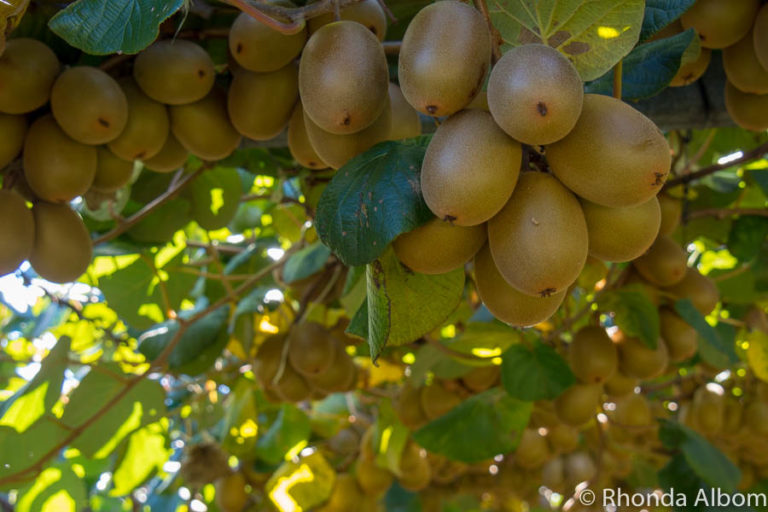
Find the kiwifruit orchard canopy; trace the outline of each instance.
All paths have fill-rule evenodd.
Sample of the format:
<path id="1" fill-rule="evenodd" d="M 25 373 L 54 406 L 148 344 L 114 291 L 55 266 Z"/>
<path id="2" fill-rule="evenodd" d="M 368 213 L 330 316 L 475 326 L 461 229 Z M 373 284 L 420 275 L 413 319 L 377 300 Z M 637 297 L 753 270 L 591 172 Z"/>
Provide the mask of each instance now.
<path id="1" fill-rule="evenodd" d="M 768 6 L 765 0 L 279 0 L 0 0 L 0 512 L 507 511 L 511 512 L 762 511 L 768 507 Z"/>

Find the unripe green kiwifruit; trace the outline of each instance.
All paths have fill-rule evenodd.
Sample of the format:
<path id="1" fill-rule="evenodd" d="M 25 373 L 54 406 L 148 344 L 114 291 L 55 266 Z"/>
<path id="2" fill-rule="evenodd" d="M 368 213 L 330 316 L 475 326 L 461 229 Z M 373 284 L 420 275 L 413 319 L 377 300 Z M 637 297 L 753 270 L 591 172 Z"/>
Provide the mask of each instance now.
<path id="1" fill-rule="evenodd" d="M 537 430 L 526 428 L 523 431 L 518 445 L 514 453 L 514 460 L 516 465 L 524 469 L 535 469 L 541 467 L 550 455 L 549 448 L 546 438 L 539 434 Z"/>
<path id="2" fill-rule="evenodd" d="M 219 508 L 223 512 L 240 512 L 244 509 L 249 497 L 245 489 L 247 482 L 242 473 L 238 472 L 234 472 L 215 481 L 215 501 Z"/>
<path id="3" fill-rule="evenodd" d="M 575 334 L 569 348 L 569 360 L 572 371 L 582 382 L 596 384 L 606 382 L 615 372 L 618 365 L 618 353 L 616 347 L 602 327 L 588 326 L 583 328 Z"/>
<path id="4" fill-rule="evenodd" d="M 328 165 L 322 161 L 310 142 L 306 127 L 303 108 L 300 102 L 295 106 L 288 124 L 288 147 L 294 159 L 301 165 L 310 169 L 317 170 L 328 168 Z"/>
<path id="5" fill-rule="evenodd" d="M 127 161 L 117 157 L 106 147 L 98 147 L 97 168 L 91 188 L 100 192 L 112 192 L 118 190 L 129 182 L 133 174 L 133 170 L 134 166 L 132 161 Z"/>
<path id="6" fill-rule="evenodd" d="M 166 106 L 152 99 L 143 92 L 133 80 L 125 80 L 120 83 L 128 104 L 128 115 L 126 127 L 119 136 L 108 143 L 109 149 L 117 156 L 127 161 L 140 160 L 146 160 L 155 156 L 161 151 L 170 133 L 170 122 Z"/>
<path id="7" fill-rule="evenodd" d="M 696 390 L 692 404 L 692 411 L 694 423 L 697 430 L 706 435 L 713 435 L 721 432 L 724 424 L 725 398 L 719 390 L 709 389 L 706 385 Z"/>
<path id="8" fill-rule="evenodd" d="M 657 340 L 657 348 L 653 349 L 644 344 L 640 339 L 626 336 L 623 332 L 618 332 L 615 339 L 618 343 L 619 359 L 619 372 L 626 376 L 641 379 L 649 379 L 657 377 L 663 373 L 666 369 L 669 361 L 669 356 L 666 346 L 661 339 Z"/>
<path id="9" fill-rule="evenodd" d="M 383 41 L 387 30 L 387 20 L 386 15 L 377 0 L 362 0 L 362 1 L 343 7 L 340 11 L 340 19 L 357 22 L 369 29 L 380 41 Z M 311 35 L 322 27 L 334 21 L 334 13 L 328 13 L 311 18 L 308 23 L 308 28 Z"/>
<path id="10" fill-rule="evenodd" d="M 583 83 L 574 65 L 556 49 L 542 44 L 529 44 L 509 49 L 492 69 L 488 85 L 488 104 L 494 119 L 505 132 L 518 141 L 531 145 L 543 145 L 552 143 L 563 138 L 573 129 L 580 115 L 583 101 Z"/>
<path id="11" fill-rule="evenodd" d="M 24 198 L 14 191 L 8 190 L 0 190 L 0 219 L 4 219 L 0 226 L 0 275 L 4 275 L 17 269 L 22 262 L 29 258 L 34 244 L 35 226 L 32 213 L 27 207 Z"/>
<path id="12" fill-rule="evenodd" d="M 143 161 L 144 166 L 149 170 L 160 173 L 166 173 L 175 172 L 185 164 L 189 156 L 189 153 L 172 133 L 169 133 L 160 151 L 154 156 Z"/>
<path id="13" fill-rule="evenodd" d="M 486 366 L 480 366 L 473 369 L 461 377 L 461 380 L 465 387 L 474 392 L 478 393 L 486 390 L 492 387 L 498 382 L 500 375 L 500 367 L 497 365 L 490 365 Z"/>
<path id="14" fill-rule="evenodd" d="M 742 92 L 756 94 L 768 94 L 768 69 L 764 69 L 757 57 L 752 29 L 743 38 L 733 45 L 723 49 L 723 63 L 727 78 L 731 84 Z"/>
<path id="15" fill-rule="evenodd" d="M 491 37 L 486 23 L 479 11 L 470 5 L 454 0 L 443 0 L 429 5 L 420 10 L 411 21 L 404 35 L 399 57 L 398 74 L 401 89 L 408 102 L 418 111 L 428 115 L 440 117 L 453 114 L 467 106 L 480 90 L 490 65 L 491 51 Z"/>
<path id="16" fill-rule="evenodd" d="M 415 272 L 426 274 L 442 274 L 453 270 L 462 266 L 473 257 L 484 244 L 487 237 L 485 225 L 467 226 L 456 226 L 435 218 L 411 231 L 402 234 L 393 241 L 393 248 L 400 262 Z"/>
<path id="17" fill-rule="evenodd" d="M 768 129 L 768 94 L 761 95 L 746 93 L 739 90 L 730 82 L 726 82 L 725 91 L 725 104 L 729 115 L 734 122 L 742 128 L 754 131 L 763 131 Z"/>
<path id="18" fill-rule="evenodd" d="M 359 132 L 374 123 L 385 108 L 389 108 L 388 95 L 388 69 L 383 48 L 377 38 L 361 24 L 350 21 L 340 21 L 323 26 L 309 39 L 301 57 L 299 71 L 299 90 L 305 113 L 318 127 L 331 134 L 346 135 Z"/>
<path id="19" fill-rule="evenodd" d="M 358 484 L 363 491 L 367 494 L 378 496 L 381 495 L 389 489 L 394 479 L 393 475 L 387 470 L 378 466 L 373 459 L 370 459 L 360 456 L 357 460 L 355 468 L 355 476 Z"/>
<path id="20" fill-rule="evenodd" d="M 683 204 L 682 200 L 671 196 L 667 194 L 662 193 L 657 196 L 660 205 L 661 219 L 658 236 L 670 235 L 676 230 L 680 223 L 682 214 Z"/>
<path id="21" fill-rule="evenodd" d="M 589 254 L 604 261 L 615 262 L 624 262 L 632 260 L 642 255 L 654 242 L 658 234 L 661 221 L 661 212 L 658 200 L 654 197 L 645 202 L 634 206 L 614 208 L 602 206 L 586 200 L 582 200 L 582 207 L 588 230 L 589 242 Z"/>
<path id="22" fill-rule="evenodd" d="M 711 60 L 711 49 L 702 47 L 698 58 L 694 61 L 682 64 L 678 71 L 669 83 L 669 87 L 680 87 L 689 85 L 699 79 L 706 71 Z"/>
<path id="23" fill-rule="evenodd" d="M 92 253 L 92 244 L 90 235 L 78 214 L 67 205 L 63 205 L 39 202 L 32 209 L 35 224 L 34 233 L 34 244 L 29 259 L 30 263 L 36 272 L 43 278 L 49 281 L 60 283 L 74 281 L 84 273 L 91 261 Z"/>
<path id="24" fill-rule="evenodd" d="M 671 157 L 668 144 L 662 133 L 652 121 L 626 103 L 612 97 L 594 94 L 585 94 L 582 113 L 572 131 L 564 138 L 547 147 L 547 160 L 555 175 L 570 189 L 580 196 L 592 202 L 611 207 L 624 207 L 644 203 L 657 194 L 664 183 L 670 169 Z"/>
<path id="25" fill-rule="evenodd" d="M 124 92 L 113 78 L 98 68 L 87 66 L 76 66 L 68 69 L 61 74 L 55 82 L 51 91 L 51 108 L 53 116 L 64 132 L 78 142 L 94 145 L 107 143 L 117 138 L 126 126 L 128 117 L 128 103 Z"/>
<path id="26" fill-rule="evenodd" d="M 389 96 L 392 112 L 391 133 L 390 131 L 389 140 L 397 140 L 411 138 L 421 135 L 421 122 L 418 114 L 414 108 L 407 102 L 398 85 L 389 82 Z"/>
<path id="27" fill-rule="evenodd" d="M 230 155 L 240 144 L 241 136 L 232 125 L 227 113 L 226 97 L 221 91 L 213 90 L 206 97 L 196 102 L 190 104 L 170 106 L 171 131 L 181 145 L 194 155 L 204 160 L 220 160 Z"/>
<path id="28" fill-rule="evenodd" d="M 521 175 L 518 183 L 509 201 L 499 213 L 488 222 L 489 246 L 497 267 L 504 278 L 513 286 L 522 292 L 532 296 L 547 297 L 567 289 L 578 277 L 586 262 L 588 249 L 588 237 L 587 226 L 581 206 L 575 196 L 552 175 L 538 172 L 526 172 Z"/>
<path id="29" fill-rule="evenodd" d="M 404 425 L 412 430 L 419 428 L 428 422 L 429 420 L 422 406 L 421 399 L 421 389 L 412 387 L 409 383 L 402 387 L 398 396 L 393 402 L 393 407 L 397 416 Z"/>
<path id="30" fill-rule="evenodd" d="M 275 381 L 273 387 L 274 392 L 283 400 L 289 402 L 299 402 L 310 398 L 312 391 L 306 379 L 300 374 L 289 364 L 285 364 L 282 372 Z"/>
<path id="31" fill-rule="evenodd" d="M 555 313 L 565 298 L 566 288 L 552 295 L 544 297 L 534 297 L 519 291 L 508 283 L 502 276 L 495 264 L 489 247 L 487 243 L 477 254 L 474 259 L 475 275 L 475 281 L 478 293 L 482 301 L 493 315 L 500 320 L 511 325 L 524 327 L 534 325 L 546 320 Z"/>
<path id="32" fill-rule="evenodd" d="M 292 326 L 287 341 L 290 345 L 288 355 L 289 360 L 294 369 L 301 374 L 307 376 L 317 376 L 328 370 L 333 364 L 336 353 L 336 345 L 330 333 L 319 324 L 312 322 L 303 322 Z"/>
<path id="33" fill-rule="evenodd" d="M 698 0 L 680 18 L 684 29 L 694 28 L 700 37 L 702 47 L 716 49 L 725 48 L 734 44 L 738 41 L 749 31 L 759 7 L 759 0 L 742 0 L 735 2 L 731 0 Z"/>
<path id="34" fill-rule="evenodd" d="M 134 62 L 133 77 L 146 95 L 157 101 L 170 105 L 180 105 L 195 102 L 205 97 L 213 87 L 215 76 L 214 64 L 208 53 L 198 44 L 182 39 L 158 41 L 138 54 Z"/>
<path id="35" fill-rule="evenodd" d="M 260 21 L 245 13 L 241 13 L 235 20 L 230 29 L 228 41 L 230 51 L 235 60 L 246 70 L 257 72 L 272 72 L 284 67 L 299 55 L 307 39 L 307 32 L 304 24 L 293 34 L 284 34 L 264 24 Z"/>
<path id="36" fill-rule="evenodd" d="M 428 486 L 432 477 L 431 467 L 425 454 L 421 448 L 414 441 L 409 441 L 405 446 L 401 455 L 399 467 L 401 473 L 398 477 L 398 481 L 401 487 L 412 492 L 416 492 L 422 490 Z"/>
<path id="37" fill-rule="evenodd" d="M 462 402 L 461 397 L 437 383 L 434 383 L 421 388 L 420 397 L 422 409 L 429 420 L 433 420 L 447 413 Z"/>
<path id="38" fill-rule="evenodd" d="M 682 362 L 692 357 L 698 351 L 698 334 L 695 328 L 690 325 L 673 311 L 666 307 L 659 309 L 660 327 L 660 334 L 666 345 L 669 355 L 670 362 Z"/>
<path id="39" fill-rule="evenodd" d="M 678 283 L 685 277 L 687 270 L 687 252 L 669 236 L 659 236 L 647 252 L 633 261 L 634 269 L 645 279 L 654 285 L 667 287 Z"/>
<path id="40" fill-rule="evenodd" d="M 0 53 L 0 112 L 11 114 L 21 114 L 33 111 L 47 103 L 50 97 L 51 89 L 60 71 L 61 66 L 57 57 L 49 47 L 40 41 L 29 38 L 20 38 L 7 40 L 4 52 Z"/>
<path id="41" fill-rule="evenodd" d="M 757 58 L 764 69 L 768 70 L 768 8 L 764 4 L 758 12 L 753 25 L 753 42 Z"/>
<path id="42" fill-rule="evenodd" d="M 97 166 L 97 148 L 83 144 L 72 139 L 63 131 L 51 116 L 45 116 L 34 122 L 27 133 L 24 147 L 23 162 L 26 179 L 30 187 L 39 198 L 51 202 L 68 202 L 87 191 L 93 182 Z"/>
<path id="43" fill-rule="evenodd" d="M 27 131 L 27 122 L 25 117 L 21 115 L 13 115 L 0 113 L 0 134 L 3 134 L 0 138 L 0 169 L 6 166 L 18 156 L 24 145 L 25 138 Z"/>
<path id="44" fill-rule="evenodd" d="M 650 406 L 647 399 L 644 395 L 634 393 L 616 401 L 616 407 L 612 415 L 612 420 L 620 426 L 634 428 L 650 426 L 653 422 L 653 417 Z"/>
<path id="45" fill-rule="evenodd" d="M 565 424 L 576 427 L 584 424 L 591 420 L 596 414 L 602 390 L 600 385 L 588 384 L 574 384 L 560 395 L 555 401 L 555 410 L 558 417 Z"/>
<path id="46" fill-rule="evenodd" d="M 511 138 L 498 127 L 489 113 L 478 110 L 467 110 L 454 115 L 439 126 L 427 149 L 421 171 L 421 187 L 424 198 L 429 208 L 438 218 L 460 226 L 470 226 L 482 224 L 498 213 L 509 199 L 516 185 L 520 171 L 522 152 L 520 144 Z"/>
<path id="47" fill-rule="evenodd" d="M 349 473 L 342 473 L 337 475 L 332 492 L 327 502 L 321 507 L 317 509 L 317 512 L 356 512 L 359 510 L 361 501 L 365 498 L 359 487 L 355 476 Z"/>
<path id="48" fill-rule="evenodd" d="M 290 64 L 272 73 L 259 73 L 244 71 L 235 75 L 228 90 L 228 113 L 233 126 L 244 136 L 254 140 L 269 140 L 280 134 L 287 124 L 298 98 L 298 71 L 295 65 Z"/>
<path id="49" fill-rule="evenodd" d="M 391 110 L 388 98 L 386 107 L 376 121 L 366 128 L 358 132 L 346 135 L 333 134 L 324 130 L 314 123 L 304 111 L 304 123 L 311 146 L 315 149 L 321 160 L 334 169 L 340 168 L 355 156 L 366 151 L 376 144 L 386 140 L 391 130 Z"/>
<path id="50" fill-rule="evenodd" d="M 265 387 L 271 387 L 274 379 L 281 366 L 286 337 L 285 334 L 276 334 L 264 340 L 258 349 L 254 363 L 254 374 L 261 384 Z"/>

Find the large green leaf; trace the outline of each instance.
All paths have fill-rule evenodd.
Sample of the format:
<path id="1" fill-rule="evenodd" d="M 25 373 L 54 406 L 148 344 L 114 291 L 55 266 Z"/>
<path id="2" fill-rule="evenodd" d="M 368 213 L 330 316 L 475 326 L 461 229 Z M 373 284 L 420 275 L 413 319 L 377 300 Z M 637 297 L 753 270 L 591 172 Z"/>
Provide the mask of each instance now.
<path id="1" fill-rule="evenodd" d="M 647 292 L 640 285 L 630 285 L 608 293 L 599 299 L 600 311 L 613 311 L 615 324 L 628 336 L 638 338 L 650 348 L 656 349 L 660 334 L 660 323 L 658 309 L 651 300 Z"/>
<path id="2" fill-rule="evenodd" d="M 632 50 L 637 42 L 644 13 L 644 0 L 489 0 L 488 5 L 493 24 L 502 36 L 504 43 L 501 49 L 533 43 L 544 43 L 559 50 L 574 63 L 584 81 L 594 80 L 603 75 Z"/>
<path id="3" fill-rule="evenodd" d="M 0 463 L 0 478 L 23 472 L 35 466 L 47 453 L 60 445 L 68 436 L 69 430 L 65 427 L 44 416 L 22 433 L 18 433 L 13 428 L 0 426 L 0 454 L 2 454 L 2 463 Z"/>
<path id="4" fill-rule="evenodd" d="M 51 29 L 70 44 L 90 54 L 103 55 L 114 53 L 137 53 L 155 40 L 159 31 L 159 25 L 182 6 L 184 0 L 167 0 L 159 2 L 152 0 L 77 0 L 55 15 L 48 23 Z"/>
<path id="5" fill-rule="evenodd" d="M 31 484 L 21 490 L 15 508 L 16 512 L 77 512 L 87 507 L 87 495 L 84 483 L 80 477 L 74 472 L 70 466 L 62 464 L 58 464 L 44 469 Z"/>
<path id="6" fill-rule="evenodd" d="M 733 224 L 729 235 L 727 244 L 730 252 L 742 262 L 748 262 L 756 258 L 761 251 L 768 238 L 768 218 L 757 216 L 741 216 Z"/>
<path id="7" fill-rule="evenodd" d="M 689 324 L 695 328 L 701 337 L 702 341 L 721 354 L 728 357 L 730 362 L 734 363 L 738 360 L 733 346 L 729 345 L 722 340 L 715 329 L 710 325 L 689 299 L 681 299 L 674 302 L 674 307 L 677 313 Z"/>
<path id="8" fill-rule="evenodd" d="M 322 194 L 317 210 L 316 227 L 322 241 L 335 252 L 344 263 L 351 266 L 370 263 L 382 254 L 390 242 L 401 233 L 409 231 L 430 219 L 432 215 L 422 198 L 419 175 L 428 139 L 422 138 L 415 142 L 385 142 L 354 158 L 337 172 Z"/>
<path id="9" fill-rule="evenodd" d="M 304 248 L 292 255 L 288 260 L 283 268 L 282 273 L 283 280 L 287 283 L 291 283 L 310 276 L 321 270 L 325 265 L 330 255 L 330 249 L 319 241 Z"/>
<path id="10" fill-rule="evenodd" d="M 166 434 L 166 428 L 162 422 L 153 423 L 133 433 L 129 439 L 127 449 L 118 464 L 113 476 L 114 488 L 109 492 L 113 496 L 120 496 L 129 494 L 153 474 L 161 469 L 163 465 L 168 459 L 172 451 L 167 445 Z"/>
<path id="11" fill-rule="evenodd" d="M 507 392 L 512 396 L 521 400 L 532 401 L 553 399 L 558 396 L 575 382 L 575 378 L 568 364 L 555 349 L 536 340 L 530 348 L 523 344 L 512 345 L 503 355 L 503 360 L 501 370 L 502 382 Z"/>
<path id="12" fill-rule="evenodd" d="M 238 209 L 243 191 L 239 173 L 236 168 L 218 166 L 204 172 L 192 182 L 185 192 L 191 200 L 191 213 L 193 218 L 204 230 L 215 230 L 225 227 L 234 217 Z"/>
<path id="13" fill-rule="evenodd" d="M 439 418 L 431 422 L 414 433 L 414 440 L 430 452 L 443 455 L 450 459 L 470 463 L 492 458 L 497 455 L 510 452 L 516 447 L 523 430 L 528 423 L 533 403 L 519 401 L 497 387 L 470 398 Z"/>
<path id="14" fill-rule="evenodd" d="M 646 0 L 640 39 L 644 40 L 652 36 L 677 19 L 687 10 L 692 6 L 695 0 Z"/>
<path id="15" fill-rule="evenodd" d="M 274 422 L 258 441 L 256 448 L 256 454 L 263 460 L 270 464 L 278 464 L 283 460 L 288 452 L 294 450 L 300 445 L 305 445 L 311 433 L 311 427 L 310 420 L 306 413 L 291 404 L 283 404 Z"/>

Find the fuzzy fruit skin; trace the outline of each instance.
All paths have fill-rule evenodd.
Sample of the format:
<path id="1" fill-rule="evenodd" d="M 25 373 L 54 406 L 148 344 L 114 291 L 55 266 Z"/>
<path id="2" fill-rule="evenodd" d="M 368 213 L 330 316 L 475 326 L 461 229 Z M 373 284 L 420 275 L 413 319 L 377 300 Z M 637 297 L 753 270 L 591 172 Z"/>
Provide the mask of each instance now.
<path id="1" fill-rule="evenodd" d="M 740 127 L 748 130 L 757 131 L 762 131 L 768 129 L 768 94 L 761 95 L 746 93 L 739 90 L 730 82 L 726 82 L 725 91 L 725 105 L 731 119 Z"/>
<path id="2" fill-rule="evenodd" d="M 565 298 L 566 289 L 547 297 L 535 297 L 522 293 L 509 284 L 502 276 L 493 260 L 489 246 L 485 245 L 474 258 L 475 280 L 478 294 L 483 302 L 495 317 L 508 324 L 520 327 L 528 327 L 544 321 L 551 317 L 557 310 Z"/>
<path id="3" fill-rule="evenodd" d="M 386 57 L 381 43 L 370 31 L 360 24 L 352 21 L 341 21 L 326 25 L 313 34 L 303 51 L 299 68 L 299 90 L 305 113 L 313 122 L 326 132 L 339 135 L 359 132 L 374 123 L 388 105 L 388 88 L 389 78 Z"/>
<path id="4" fill-rule="evenodd" d="M 189 156 L 189 153 L 172 133 L 169 134 L 164 144 L 158 153 L 152 157 L 143 161 L 146 168 L 152 171 L 160 173 L 168 173 L 176 171 L 185 163 Z"/>
<path id="5" fill-rule="evenodd" d="M 226 98 L 219 90 L 213 90 L 208 96 L 194 103 L 170 107 L 171 130 L 182 146 L 194 155 L 202 159 L 211 161 L 223 159 L 233 152 L 239 146 L 242 137 L 231 124 L 227 112 Z"/>
<path id="6" fill-rule="evenodd" d="M 577 198 L 552 175 L 536 172 L 527 172 L 522 174 L 513 194 L 508 203 L 488 224 L 490 250 L 497 267 L 506 281 L 523 293 L 534 296 L 545 297 L 556 294 L 568 288 L 578 277 L 586 262 L 588 249 L 588 237 L 587 226 L 582 209 Z"/>
<path id="7" fill-rule="evenodd" d="M 326 169 L 328 165 L 324 163 L 312 146 L 307 132 L 302 103 L 297 103 L 289 121 L 287 134 L 288 140 L 288 146 L 292 156 L 299 164 L 310 169 L 317 170 Z"/>
<path id="8" fill-rule="evenodd" d="M 657 340 L 657 349 L 652 349 L 646 346 L 640 339 L 627 337 L 623 333 L 619 333 L 619 341 L 618 345 L 619 355 L 619 370 L 623 375 L 640 379 L 649 379 L 654 378 L 660 375 L 666 370 L 669 359 L 668 352 L 666 346 L 661 339 Z"/>
<path id="9" fill-rule="evenodd" d="M 401 234 L 392 244 L 399 261 L 415 272 L 427 274 L 440 274 L 448 272 L 460 267 L 470 260 L 485 243 L 487 238 L 487 232 L 484 225 L 466 227 L 462 226 L 455 226 L 435 218 L 409 232 Z"/>
<path id="10" fill-rule="evenodd" d="M 674 285 L 665 288 L 664 290 L 681 299 L 689 299 L 702 315 L 707 315 L 713 311 L 719 301 L 719 291 L 716 284 L 709 278 L 700 274 L 698 270 L 694 268 L 688 268 L 684 277 L 681 281 Z"/>
<path id="11" fill-rule="evenodd" d="M 121 87 L 126 97 L 128 104 L 128 117 L 126 127 L 117 138 L 109 142 L 108 146 L 115 155 L 128 161 L 149 159 L 161 152 L 170 132 L 170 122 L 166 106 L 148 97 L 132 79 L 121 83 Z"/>
<path id="12" fill-rule="evenodd" d="M 753 34 L 753 42 L 756 55 L 760 63 L 764 69 L 768 70 L 768 6 L 763 5 L 755 18 Z"/>
<path id="13" fill-rule="evenodd" d="M 74 281 L 84 273 L 91 261 L 92 253 L 92 245 L 90 234 L 83 223 L 79 215 L 67 205 L 61 205 L 39 202 L 32 208 L 35 224 L 35 241 L 29 260 L 32 266 L 40 276 L 52 282 L 61 283 Z"/>
<path id="14" fill-rule="evenodd" d="M 361 24 L 371 31 L 380 41 L 384 40 L 387 29 L 387 17 L 377 0 L 365 0 L 349 5 L 341 9 L 340 16 L 340 20 L 347 20 L 356 22 Z M 322 27 L 334 21 L 334 13 L 328 13 L 311 18 L 308 22 L 308 30 L 311 35 Z"/>
<path id="15" fill-rule="evenodd" d="M 555 175 L 571 190 L 582 198 L 604 206 L 621 207 L 636 205 L 650 200 L 662 187 L 670 169 L 671 159 L 669 147 L 662 133 L 650 119 L 620 100 L 602 95 L 586 94 L 581 115 L 573 130 L 563 139 L 547 147 L 547 159 Z M 597 159 L 593 155 L 601 155 Z"/>
<path id="16" fill-rule="evenodd" d="M 505 132 L 518 141 L 531 145 L 543 145 L 552 143 L 565 137 L 574 127 L 581 113 L 583 98 L 583 85 L 576 69 L 568 59 L 552 47 L 540 44 L 531 44 L 516 47 L 506 52 L 493 68 L 488 85 L 488 104 L 494 119 Z"/>
<path id="17" fill-rule="evenodd" d="M 682 214 L 683 204 L 682 200 L 663 193 L 657 196 L 660 208 L 661 216 L 659 231 L 658 235 L 670 235 L 676 230 L 680 223 Z"/>
<path id="18" fill-rule="evenodd" d="M 21 114 L 33 111 L 47 103 L 50 97 L 51 89 L 61 69 L 60 63 L 54 52 L 45 44 L 34 39 L 25 38 L 7 40 L 5 50 L 0 55 L 0 112 L 11 114 Z"/>
<path id="19" fill-rule="evenodd" d="M 411 105 L 418 111 L 431 116 L 446 116 L 457 112 L 469 104 L 482 88 L 483 81 L 490 66 L 491 40 L 487 25 L 481 14 L 471 6 L 454 0 L 445 0 L 431 4 L 420 10 L 410 23 L 403 38 L 398 65 L 398 74 L 403 94 Z"/>
<path id="20" fill-rule="evenodd" d="M 624 262 L 632 260 L 640 256 L 652 245 L 658 234 L 661 221 L 661 212 L 658 200 L 653 196 L 649 201 L 633 206 L 621 208 L 612 208 L 599 205 L 583 200 L 582 206 L 587 224 L 589 237 L 589 252 L 590 256 L 609 262 Z"/>
<path id="21" fill-rule="evenodd" d="M 389 82 L 389 95 L 392 112 L 392 125 L 389 140 L 397 140 L 411 138 L 421 135 L 421 122 L 418 113 L 407 101 L 403 95 L 401 90 L 396 84 Z"/>
<path id="22" fill-rule="evenodd" d="M 575 334 L 569 349 L 569 360 L 572 371 L 582 382 L 596 384 L 605 382 L 615 373 L 618 365 L 618 352 L 612 341 L 601 327 L 588 326 L 582 329 Z"/>
<path id="23" fill-rule="evenodd" d="M 687 252 L 668 236 L 659 236 L 646 253 L 633 261 L 634 268 L 646 280 L 655 285 L 668 287 L 676 284 L 683 280 L 687 271 Z"/>
<path id="24" fill-rule="evenodd" d="M 559 419 L 565 424 L 576 427 L 585 424 L 595 416 L 602 389 L 600 385 L 580 384 L 575 384 L 559 395 L 555 401 L 555 411 Z"/>
<path id="25" fill-rule="evenodd" d="M 698 0 L 680 18 L 684 29 L 694 28 L 700 37 L 702 47 L 706 48 L 717 49 L 725 48 L 734 44 L 748 32 L 751 26 L 759 7 L 759 0 L 741 0 L 735 2 L 731 0 Z"/>
<path id="26" fill-rule="evenodd" d="M 91 190 L 108 193 L 118 190 L 129 182 L 133 174 L 133 162 L 124 160 L 116 156 L 107 148 L 102 146 L 98 148 L 97 170 L 92 184 L 91 185 Z"/>
<path id="27" fill-rule="evenodd" d="M 20 115 L 13 115 L 0 113 L 0 132 L 3 136 L 0 139 L 0 170 L 17 157 L 23 147 L 25 138 L 27 131 L 27 122 L 25 117 Z"/>
<path id="28" fill-rule="evenodd" d="M 35 226 L 32 214 L 21 195 L 9 190 L 0 190 L 0 219 L 4 219 L 0 226 L 0 275 L 4 275 L 17 269 L 24 260 L 28 259 L 34 244 Z"/>
<path id="29" fill-rule="evenodd" d="M 285 66 L 299 55 L 307 39 L 306 26 L 301 27 L 299 31 L 290 35 L 283 34 L 245 13 L 241 13 L 235 20 L 231 27 L 228 42 L 231 54 L 240 66 L 247 70 L 257 72 L 268 72 L 275 71 Z"/>
<path id="30" fill-rule="evenodd" d="M 665 307 L 660 309 L 659 313 L 660 321 L 660 334 L 666 345 L 669 353 L 669 358 L 671 362 L 681 362 L 686 360 L 693 356 L 697 351 L 698 347 L 698 334 L 695 328 L 690 325 L 669 308 Z"/>
<path id="31" fill-rule="evenodd" d="M 479 110 L 467 110 L 450 117 L 436 131 L 427 149 L 421 171 L 421 186 L 425 201 L 432 212 L 439 218 L 460 226 L 471 226 L 484 223 L 498 213 L 509 199 L 518 180 L 522 155 L 521 145 L 497 127 L 490 114 Z"/>
<path id="32" fill-rule="evenodd" d="M 705 73 L 709 66 L 711 59 L 711 50 L 707 48 L 702 48 L 699 57 L 694 61 L 682 65 L 669 84 L 670 87 L 680 87 L 689 85 L 697 80 Z"/>
<path id="33" fill-rule="evenodd" d="M 189 41 L 178 39 L 173 41 L 158 41 L 140 53 L 134 61 L 134 78 L 144 93 L 156 101 L 170 105 L 180 105 L 195 102 L 205 97 L 213 87 L 215 76 L 214 64 L 207 52 L 200 46 Z"/>
<path id="34" fill-rule="evenodd" d="M 244 508 L 248 501 L 248 495 L 244 489 L 247 483 L 245 478 L 240 472 L 236 472 L 221 478 L 215 482 L 216 493 L 215 498 L 216 503 L 223 512 L 241 512 Z"/>
<path id="35" fill-rule="evenodd" d="M 739 42 L 723 50 L 723 65 L 729 82 L 742 92 L 756 94 L 768 94 L 768 70 L 763 67 L 758 59 L 754 43 L 753 31 L 751 29 Z"/>
<path id="36" fill-rule="evenodd" d="M 292 367 L 303 376 L 319 376 L 328 370 L 334 362 L 336 351 L 335 343 L 330 333 L 317 323 L 311 322 L 303 322 L 292 327 L 287 339 L 290 345 L 288 357 Z"/>

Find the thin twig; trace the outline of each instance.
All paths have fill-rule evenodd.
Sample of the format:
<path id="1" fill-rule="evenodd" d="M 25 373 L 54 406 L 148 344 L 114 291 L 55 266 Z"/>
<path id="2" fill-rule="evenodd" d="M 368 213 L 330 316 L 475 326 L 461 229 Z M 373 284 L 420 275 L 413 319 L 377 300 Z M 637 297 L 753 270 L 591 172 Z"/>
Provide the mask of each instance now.
<path id="1" fill-rule="evenodd" d="M 284 34 L 294 34 L 304 30 L 306 20 L 325 14 L 334 12 L 337 7 L 341 8 L 356 3 L 362 0 L 322 0 L 299 7 L 285 7 L 277 4 L 256 2 L 252 0 L 223 0 L 224 2 L 237 8 L 268 26 Z"/>
<path id="2" fill-rule="evenodd" d="M 477 8 L 481 13 L 486 21 L 491 36 L 492 44 L 492 64 L 495 64 L 501 57 L 501 51 L 500 44 L 501 38 L 498 32 L 494 26 L 491 19 L 489 10 L 487 6 L 486 0 L 473 0 Z"/>
<path id="3" fill-rule="evenodd" d="M 687 220 L 698 218 L 711 216 L 720 219 L 735 216 L 768 216 L 768 208 L 711 208 L 692 211 L 686 217 Z"/>
<path id="4" fill-rule="evenodd" d="M 722 164 L 715 164 L 692 173 L 686 174 L 668 181 L 663 188 L 667 188 L 697 180 L 715 173 L 750 161 L 762 157 L 768 150 L 768 142 L 746 152 L 745 151 L 742 157 Z"/>

